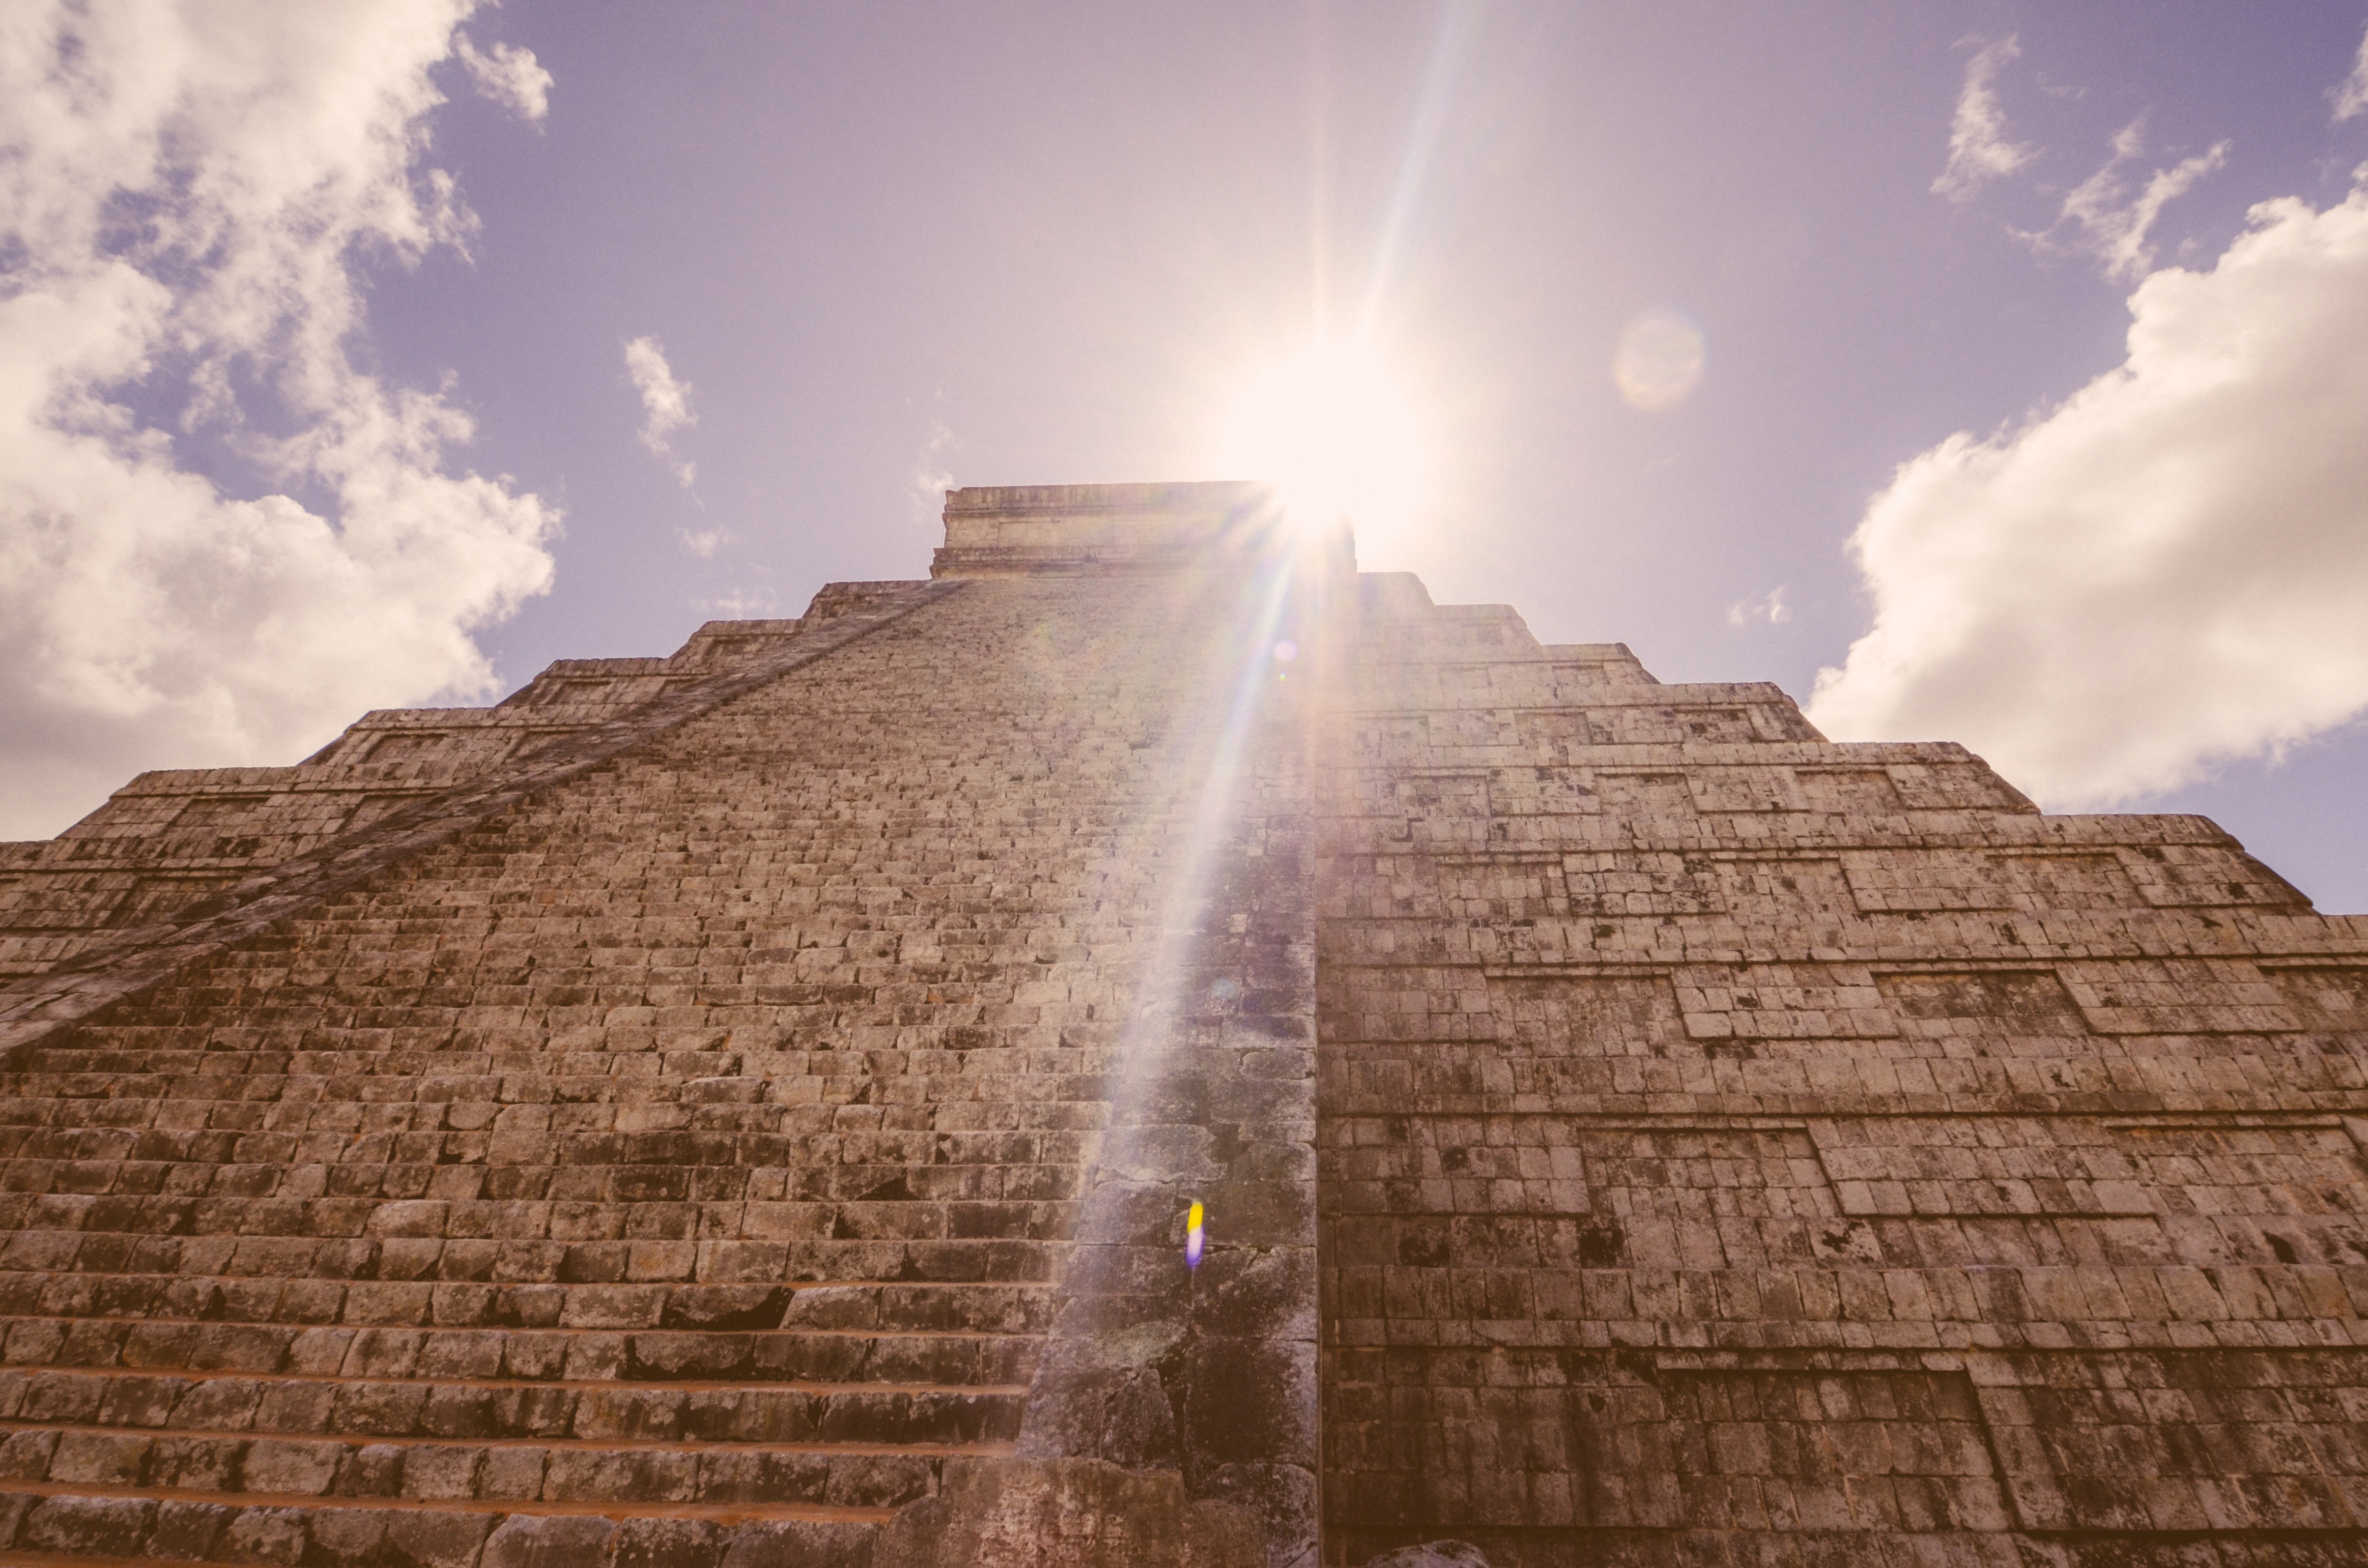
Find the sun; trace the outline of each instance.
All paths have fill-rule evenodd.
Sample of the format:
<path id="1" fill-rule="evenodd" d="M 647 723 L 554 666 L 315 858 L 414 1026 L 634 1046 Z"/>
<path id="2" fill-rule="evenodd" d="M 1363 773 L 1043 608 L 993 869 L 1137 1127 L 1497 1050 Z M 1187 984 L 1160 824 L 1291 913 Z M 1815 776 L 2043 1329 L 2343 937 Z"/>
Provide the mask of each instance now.
<path id="1" fill-rule="evenodd" d="M 1371 345 L 1353 340 L 1319 340 L 1260 369 L 1247 381 L 1222 415 L 1217 457 L 1226 472 L 1275 484 L 1288 517 L 1303 529 L 1328 528 L 1346 519 L 1365 538 L 1396 533 L 1421 506 L 1428 463 L 1422 420 L 1403 385 Z"/>

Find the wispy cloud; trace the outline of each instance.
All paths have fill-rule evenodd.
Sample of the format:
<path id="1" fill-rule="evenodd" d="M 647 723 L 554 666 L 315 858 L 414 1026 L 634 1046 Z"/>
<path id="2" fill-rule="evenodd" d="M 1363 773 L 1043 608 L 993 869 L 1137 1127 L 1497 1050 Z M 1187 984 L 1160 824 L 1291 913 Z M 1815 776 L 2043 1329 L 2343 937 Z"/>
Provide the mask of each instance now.
<path id="1" fill-rule="evenodd" d="M 2021 54 L 2016 39 L 2012 36 L 1983 46 L 1968 63 L 1952 119 L 1947 164 L 1930 188 L 1953 202 L 1968 201 L 1987 183 L 2021 169 L 2038 154 L 2035 146 L 2015 144 L 2007 140 L 2004 115 L 1992 85 L 1999 68 Z"/>
<path id="2" fill-rule="evenodd" d="M 934 525 L 943 512 L 946 493 L 955 486 L 955 478 L 945 460 L 954 442 L 953 431 L 941 420 L 932 420 L 929 434 L 907 476 L 906 488 L 916 518 L 925 525 Z"/>
<path id="3" fill-rule="evenodd" d="M 2330 93 L 2333 119 L 2340 122 L 2368 112 L 2368 33 L 2364 33 L 2351 70 L 2346 79 Z"/>
<path id="4" fill-rule="evenodd" d="M 696 611 L 717 619 L 739 619 L 769 618 L 779 607 L 779 597 L 769 585 L 741 584 L 721 597 L 692 600 L 692 607 Z"/>
<path id="5" fill-rule="evenodd" d="M 1780 585 L 1762 596 L 1736 602 L 1728 608 L 1727 624 L 1737 629 L 1760 622 L 1773 626 L 1785 624 L 1791 618 L 1791 610 L 1784 601 L 1787 586 Z"/>
<path id="6" fill-rule="evenodd" d="M 2359 189 L 2324 212 L 2293 198 L 2265 203 L 2210 271 L 2157 270 L 2133 292 L 2126 361 L 2023 428 L 1985 440 L 1959 434 L 1905 464 L 1860 524 L 1851 546 L 1877 607 L 1873 628 L 1818 679 L 1811 717 L 1838 739 L 1962 739 L 2053 805 L 2106 802 L 2175 787 L 2221 760 L 2272 753 L 2368 710 L 2368 192 Z"/>
<path id="7" fill-rule="evenodd" d="M 498 40 L 482 52 L 465 34 L 454 35 L 455 54 L 481 93 L 521 119 L 537 122 L 546 117 L 553 78 L 529 50 Z"/>
<path id="8" fill-rule="evenodd" d="M 2154 258 L 2147 238 L 2163 208 L 2205 176 L 2224 166 L 2230 143 L 2225 141 L 2169 168 L 2156 170 L 2134 194 L 2126 169 L 2144 153 L 2144 118 L 2116 134 L 2109 161 L 2066 197 L 2060 211 L 2063 220 L 2078 226 L 2081 236 L 2076 247 L 2098 258 L 2109 278 L 2132 283 L 2150 270 Z M 2044 236 L 2030 236 L 2042 244 L 2053 244 Z"/>
<path id="9" fill-rule="evenodd" d="M 472 634 L 549 585 L 557 509 L 504 479 L 451 469 L 472 421 L 441 393 L 391 385 L 350 355 L 368 329 L 358 256 L 415 258 L 471 233 L 449 176 L 424 165 L 436 71 L 450 58 L 471 0 L 393 0 L 364 8 L 233 6 L 199 0 L 18 0 L 0 34 L 0 835 L 51 834 L 140 767 L 296 759 L 367 708 L 487 693 L 494 676 Z M 206 441 L 233 457 L 242 480 L 209 477 L 177 454 Z M 128 240 L 124 211 L 144 221 Z"/>
<path id="10" fill-rule="evenodd" d="M 690 384 L 674 377 L 656 337 L 646 335 L 631 340 L 624 347 L 625 366 L 644 410 L 639 438 L 651 452 L 669 461 L 679 482 L 687 488 L 695 482 L 694 464 L 676 458 L 670 442 L 676 432 L 697 422 L 689 404 Z"/>

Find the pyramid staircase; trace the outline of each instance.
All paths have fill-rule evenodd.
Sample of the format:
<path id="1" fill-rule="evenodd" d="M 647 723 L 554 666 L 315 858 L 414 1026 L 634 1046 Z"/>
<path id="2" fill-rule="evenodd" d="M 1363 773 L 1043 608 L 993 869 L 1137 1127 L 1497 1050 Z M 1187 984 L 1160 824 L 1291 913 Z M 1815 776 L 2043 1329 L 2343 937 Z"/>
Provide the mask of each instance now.
<path id="1" fill-rule="evenodd" d="M 711 626 L 675 659 L 590 673 L 633 687 L 602 708 L 576 699 L 561 665 L 498 709 L 374 716 L 303 768 L 269 770 L 278 811 L 311 810 L 311 780 L 347 796 L 403 785 L 427 805 L 301 841 L 323 865 L 377 833 L 422 834 L 420 812 L 461 799 L 461 832 L 395 855 L 320 904 L 166 971 L 163 983 L 9 1051 L 0 1100 L 0 1563 L 188 1561 L 381 1568 L 861 1568 L 895 1510 L 938 1491 L 950 1460 L 1009 1455 L 1053 1313 L 1055 1256 L 1102 1106 L 1100 1083 L 983 1023 L 996 966 L 1049 973 L 1024 899 L 992 913 L 994 866 L 973 849 L 936 843 L 943 867 L 915 868 L 916 845 L 850 822 L 844 778 L 814 768 L 783 786 L 783 747 L 845 758 L 869 746 L 888 792 L 928 796 L 966 699 L 888 733 L 863 680 L 942 679 L 906 651 L 832 676 L 859 688 L 846 716 L 791 655 L 836 614 L 841 649 L 931 597 L 844 585 L 800 622 Z M 79 975 L 138 967 L 175 929 L 100 915 L 33 966 L 68 1007 Z M 476 813 L 466 790 L 522 763 L 576 771 Z M 768 918 L 721 867 L 754 842 L 787 892 Z M 898 913 L 910 932 L 956 910 L 928 959 L 888 974 Z M 886 1034 L 962 1049 L 955 1056 L 875 1057 L 851 1041 Z M 450 756 L 371 763 L 430 717 Z M 705 679 L 723 692 L 631 729 L 665 689 Z M 702 812 L 774 812 L 740 835 L 704 833 Z M 1139 762 L 1124 741 L 1084 726 L 1059 737 Z M 826 973 L 794 949 L 851 927 Z M 932 1104 L 924 1071 L 974 1074 Z M 665 866 L 645 878 L 618 869 L 649 851 Z M 131 830 L 113 847 L 154 874 Z M 218 779 L 168 779 L 200 801 Z M 1047 757 L 997 757 L 1042 776 Z"/>

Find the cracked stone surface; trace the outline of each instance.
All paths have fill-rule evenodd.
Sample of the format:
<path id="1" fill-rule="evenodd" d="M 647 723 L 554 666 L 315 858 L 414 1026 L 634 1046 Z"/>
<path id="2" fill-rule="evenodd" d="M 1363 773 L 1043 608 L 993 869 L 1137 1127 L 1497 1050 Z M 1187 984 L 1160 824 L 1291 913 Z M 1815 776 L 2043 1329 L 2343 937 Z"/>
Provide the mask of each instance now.
<path id="1" fill-rule="evenodd" d="M 0 1559 L 265 1562 L 302 1568 L 882 1568 L 905 1564 L 1939 1565 L 2005 1568 L 2368 1564 L 2368 919 L 2324 915 L 2203 818 L 2046 815 L 1957 745 L 1830 744 L 1770 685 L 1661 685 L 1621 644 L 1541 645 L 1508 607 L 1438 607 L 1410 576 L 1356 573 L 1342 540 L 1294 537 L 1247 485 L 962 490 L 928 582 L 834 585 L 797 620 L 711 623 L 671 658 L 562 662 L 497 708 L 372 713 L 304 765 L 145 774 L 56 841 L 0 846 Z M 1208 1254 L 1186 1267 L 1184 1209 L 1206 1203 Z"/>

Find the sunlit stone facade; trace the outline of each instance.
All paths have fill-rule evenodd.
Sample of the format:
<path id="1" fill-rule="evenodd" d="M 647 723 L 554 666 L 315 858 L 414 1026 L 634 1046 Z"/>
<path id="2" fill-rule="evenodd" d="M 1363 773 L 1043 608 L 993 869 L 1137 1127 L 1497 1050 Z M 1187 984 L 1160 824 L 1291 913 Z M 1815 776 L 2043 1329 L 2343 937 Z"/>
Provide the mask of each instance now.
<path id="1" fill-rule="evenodd" d="M 2368 920 L 2325 916 L 2201 818 L 2045 815 L 1957 745 L 1828 744 L 1773 686 L 1657 684 L 1620 644 L 1541 645 L 1509 608 L 1435 606 L 1412 577 L 1355 573 L 1343 540 L 1292 538 L 1247 485 L 961 490 L 929 581 L 834 585 L 798 620 L 711 623 L 671 658 L 563 662 L 498 708 L 371 714 L 304 765 L 144 775 L 57 841 L 1 847 L 0 1558 L 171 1558 L 346 1568 L 857 1568 L 970 1563 L 1344 1564 L 1446 1539 L 1517 1565 L 2363 1563 L 2368 1510 Z M 1206 1204 L 1207 1255 L 1187 1267 L 1185 1210 Z"/>

